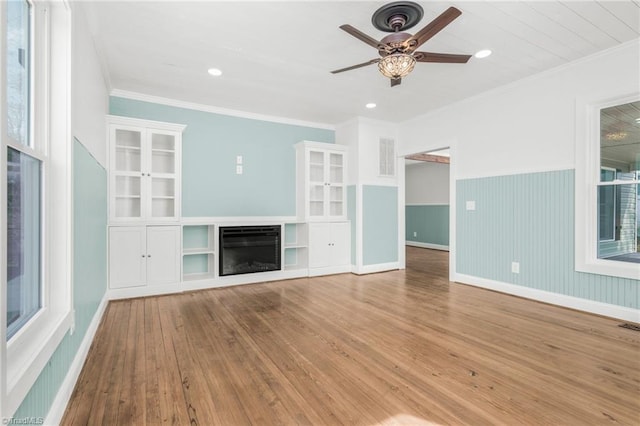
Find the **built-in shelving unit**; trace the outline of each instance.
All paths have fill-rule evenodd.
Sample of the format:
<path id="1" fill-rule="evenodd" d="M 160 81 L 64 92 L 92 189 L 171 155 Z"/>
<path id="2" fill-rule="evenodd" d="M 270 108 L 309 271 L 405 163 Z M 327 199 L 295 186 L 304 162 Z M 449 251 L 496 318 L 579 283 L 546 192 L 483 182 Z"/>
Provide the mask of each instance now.
<path id="1" fill-rule="evenodd" d="M 211 279 L 215 277 L 215 256 L 214 245 L 215 241 L 214 234 L 215 229 L 214 225 L 183 225 L 183 244 L 182 257 L 183 265 L 182 269 L 183 273 L 183 281 Z"/>
<path id="2" fill-rule="evenodd" d="M 283 270 L 297 270 L 306 269 L 308 266 L 308 231 L 306 223 L 285 223 L 284 227 L 283 248 L 284 252 L 283 259 Z"/>

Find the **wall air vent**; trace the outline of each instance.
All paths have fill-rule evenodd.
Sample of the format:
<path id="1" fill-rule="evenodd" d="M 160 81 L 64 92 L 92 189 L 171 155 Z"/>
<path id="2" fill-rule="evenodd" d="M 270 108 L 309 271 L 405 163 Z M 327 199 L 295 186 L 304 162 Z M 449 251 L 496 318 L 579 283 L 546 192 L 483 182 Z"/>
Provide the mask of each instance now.
<path id="1" fill-rule="evenodd" d="M 395 177 L 395 140 L 388 138 L 380 138 L 379 145 L 379 175 L 387 177 Z"/>

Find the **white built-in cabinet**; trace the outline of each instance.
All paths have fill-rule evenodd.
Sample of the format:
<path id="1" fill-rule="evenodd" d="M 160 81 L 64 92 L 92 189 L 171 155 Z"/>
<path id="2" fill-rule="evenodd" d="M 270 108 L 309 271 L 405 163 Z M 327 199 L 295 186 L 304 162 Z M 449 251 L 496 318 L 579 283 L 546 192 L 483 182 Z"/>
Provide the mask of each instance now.
<path id="1" fill-rule="evenodd" d="M 296 153 L 296 191 L 297 213 L 298 219 L 303 222 L 324 221 L 345 221 L 347 217 L 346 190 L 346 167 L 347 163 L 346 146 L 308 141 L 304 141 L 295 145 Z"/>
<path id="2" fill-rule="evenodd" d="M 178 220 L 180 216 L 181 162 L 181 150 L 182 132 L 186 126 L 181 125 L 113 116 L 108 116 L 109 144 L 109 186 L 110 222 L 154 221 Z"/>
<path id="3" fill-rule="evenodd" d="M 115 116 L 107 116 L 109 148 L 109 285 L 111 289 L 118 289 L 180 283 L 181 278 L 181 228 L 178 224 L 181 213 L 181 154 L 183 125 Z"/>
<path id="4" fill-rule="evenodd" d="M 180 268 L 181 238 L 179 226 L 112 226 L 109 230 L 109 276 L 110 288 L 114 289 L 176 283 L 180 281 Z"/>
<path id="5" fill-rule="evenodd" d="M 351 256 L 351 247 L 350 222 L 317 222 L 308 224 L 309 230 L 309 255 L 308 262 L 310 275 L 321 275 L 333 273 L 350 272 Z"/>

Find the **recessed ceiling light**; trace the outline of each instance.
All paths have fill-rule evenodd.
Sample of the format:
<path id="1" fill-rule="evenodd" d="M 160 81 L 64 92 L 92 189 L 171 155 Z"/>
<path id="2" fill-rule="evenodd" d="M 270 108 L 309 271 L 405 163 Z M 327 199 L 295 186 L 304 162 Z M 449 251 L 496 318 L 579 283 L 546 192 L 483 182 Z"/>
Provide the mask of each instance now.
<path id="1" fill-rule="evenodd" d="M 366 106 L 366 108 L 371 109 L 375 108 L 377 105 L 374 103 L 368 103 L 364 106 Z"/>
<path id="2" fill-rule="evenodd" d="M 487 49 L 485 49 L 477 52 L 476 52 L 474 56 L 477 58 L 485 58 L 491 55 L 492 53 L 492 51 Z"/>
<path id="3" fill-rule="evenodd" d="M 209 70 L 208 68 L 208 73 L 213 76 L 220 76 L 222 75 L 222 71 L 220 69 L 214 68 L 210 68 Z"/>

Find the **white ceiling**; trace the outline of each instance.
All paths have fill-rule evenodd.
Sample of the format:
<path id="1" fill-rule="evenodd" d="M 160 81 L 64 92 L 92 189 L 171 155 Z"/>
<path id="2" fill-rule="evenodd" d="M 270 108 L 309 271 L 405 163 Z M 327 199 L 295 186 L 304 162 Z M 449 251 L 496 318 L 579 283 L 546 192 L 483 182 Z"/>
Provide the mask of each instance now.
<path id="1" fill-rule="evenodd" d="M 640 33 L 640 1 L 600 1 L 460 2 L 420 1 L 426 15 L 409 33 L 417 31 L 450 6 L 458 7 L 463 14 L 419 49 L 424 51 L 469 54 L 487 48 L 494 51 L 486 60 L 473 58 L 466 64 L 419 63 L 400 86 L 392 88 L 374 65 L 335 75 L 329 72 L 378 57 L 374 49 L 339 29 L 340 25 L 348 23 L 378 40 L 387 34 L 373 28 L 371 14 L 386 2 L 351 1 L 285 2 L 88 1 L 82 4 L 111 88 L 236 110 L 328 124 L 337 124 L 356 116 L 361 116 L 398 122 L 493 88 L 566 63 L 639 37 Z M 221 68 L 223 75 L 214 79 L 206 73 L 209 67 Z M 369 101 L 379 106 L 372 110 L 364 108 Z"/>

